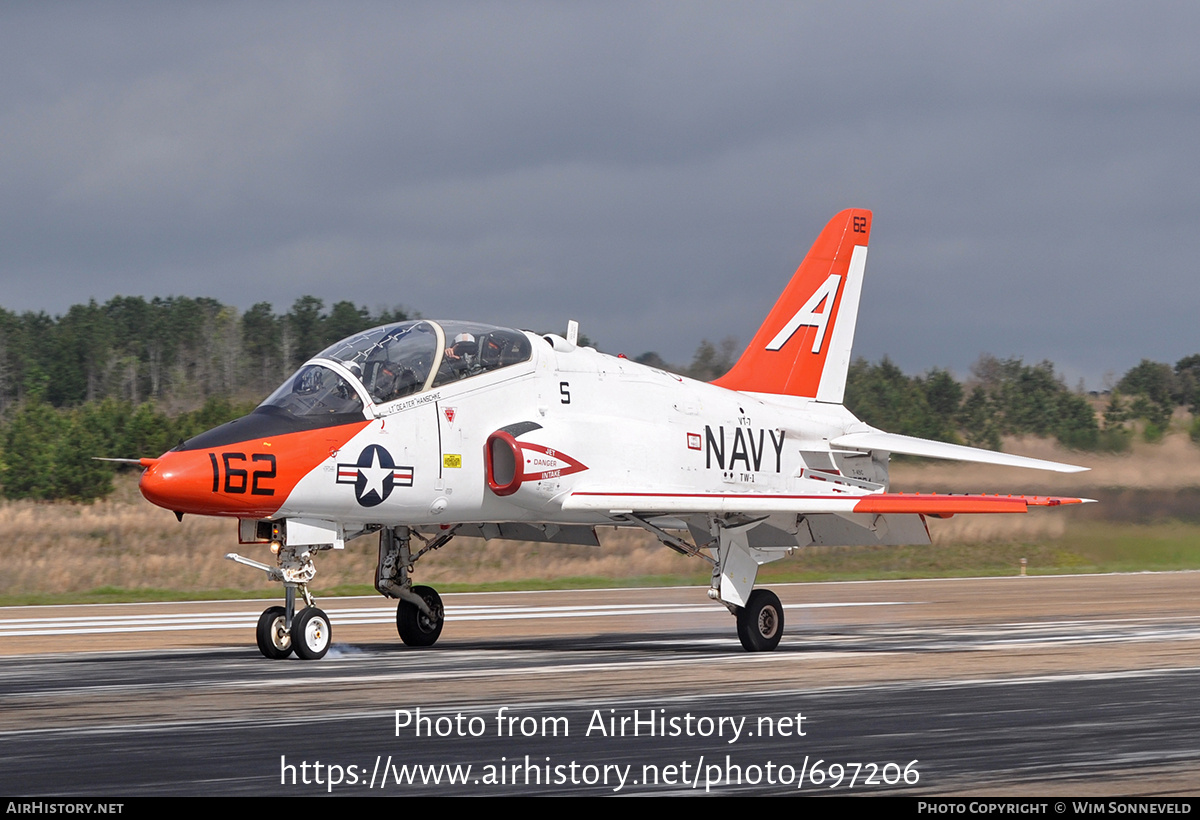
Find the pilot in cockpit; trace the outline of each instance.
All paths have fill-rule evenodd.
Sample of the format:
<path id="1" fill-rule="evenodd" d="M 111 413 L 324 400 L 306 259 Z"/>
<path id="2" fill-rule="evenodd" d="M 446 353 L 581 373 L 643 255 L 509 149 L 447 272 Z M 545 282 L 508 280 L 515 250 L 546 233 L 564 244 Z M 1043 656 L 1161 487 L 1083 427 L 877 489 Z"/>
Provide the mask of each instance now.
<path id="1" fill-rule="evenodd" d="M 457 377 L 461 378 L 475 371 L 478 367 L 478 344 L 475 336 L 466 332 L 462 332 L 455 337 L 452 345 L 446 348 L 444 359 Z"/>

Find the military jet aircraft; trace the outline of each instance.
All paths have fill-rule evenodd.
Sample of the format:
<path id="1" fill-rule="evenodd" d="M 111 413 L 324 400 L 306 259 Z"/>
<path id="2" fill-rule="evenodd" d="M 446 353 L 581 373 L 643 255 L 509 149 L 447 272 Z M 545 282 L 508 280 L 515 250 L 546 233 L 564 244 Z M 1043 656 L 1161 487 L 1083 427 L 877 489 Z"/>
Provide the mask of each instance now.
<path id="1" fill-rule="evenodd" d="M 579 345 L 574 322 L 563 337 L 463 321 L 413 320 L 374 328 L 336 343 L 306 363 L 250 414 L 197 436 L 158 458 L 142 459 L 141 493 L 150 501 L 175 513 L 235 517 L 241 543 L 269 545 L 271 565 L 230 553 L 231 560 L 259 569 L 284 586 L 285 602 L 264 611 L 257 626 L 257 645 L 267 658 L 321 658 L 331 645 L 331 624 L 308 592 L 318 554 L 370 533 L 380 534 L 376 589 L 397 601 L 398 636 L 409 646 L 431 646 L 443 631 L 443 603 L 434 588 L 413 584 L 414 566 L 458 535 L 597 546 L 597 525 L 645 529 L 666 546 L 712 565 L 711 597 L 735 614 L 739 641 L 749 651 L 772 651 L 784 632 L 784 609 L 775 593 L 754 587 L 758 566 L 812 545 L 929 544 L 926 517 L 1026 511 L 1027 507 L 1081 503 L 1078 498 L 889 493 L 889 453 L 1073 472 L 1079 467 L 886 433 L 861 422 L 842 405 L 873 214 L 857 209 L 839 213 L 826 226 L 746 350 L 728 374 L 708 384 Z"/>

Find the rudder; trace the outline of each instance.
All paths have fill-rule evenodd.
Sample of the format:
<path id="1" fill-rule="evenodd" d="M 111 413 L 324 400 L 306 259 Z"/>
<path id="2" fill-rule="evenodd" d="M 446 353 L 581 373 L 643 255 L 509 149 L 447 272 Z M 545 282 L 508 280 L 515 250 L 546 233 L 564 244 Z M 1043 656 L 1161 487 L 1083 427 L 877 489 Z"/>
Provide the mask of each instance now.
<path id="1" fill-rule="evenodd" d="M 809 397 L 824 402 L 842 404 L 853 342 L 872 216 L 869 210 L 851 209 L 839 213 L 826 225 L 751 342 L 730 372 L 712 383 L 731 390 Z"/>

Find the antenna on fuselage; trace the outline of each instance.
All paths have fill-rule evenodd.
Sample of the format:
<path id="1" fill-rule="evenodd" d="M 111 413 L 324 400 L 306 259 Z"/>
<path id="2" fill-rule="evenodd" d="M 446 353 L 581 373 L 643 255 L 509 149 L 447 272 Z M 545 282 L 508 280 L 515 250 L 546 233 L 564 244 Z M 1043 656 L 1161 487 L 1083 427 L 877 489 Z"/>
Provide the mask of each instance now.
<path id="1" fill-rule="evenodd" d="M 567 325 L 566 340 L 573 346 L 577 346 L 579 333 L 579 323 L 575 320 L 569 320 Z"/>

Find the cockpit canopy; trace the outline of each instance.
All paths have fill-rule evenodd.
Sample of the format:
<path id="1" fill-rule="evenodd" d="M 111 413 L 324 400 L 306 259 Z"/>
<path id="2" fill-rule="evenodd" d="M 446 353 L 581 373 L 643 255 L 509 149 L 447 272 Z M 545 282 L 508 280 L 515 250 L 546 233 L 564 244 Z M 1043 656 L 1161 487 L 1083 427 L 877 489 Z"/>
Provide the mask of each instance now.
<path id="1" fill-rule="evenodd" d="M 528 337 L 520 331 L 475 323 L 416 320 L 378 327 L 340 341 L 318 354 L 261 404 L 259 410 L 270 408 L 307 419 L 324 416 L 334 423 L 364 416 L 363 395 L 369 396 L 375 406 L 531 359 L 532 347 Z M 353 376 L 357 386 L 336 370 L 320 363 L 320 359 L 339 363 Z"/>

